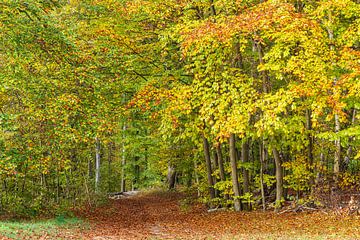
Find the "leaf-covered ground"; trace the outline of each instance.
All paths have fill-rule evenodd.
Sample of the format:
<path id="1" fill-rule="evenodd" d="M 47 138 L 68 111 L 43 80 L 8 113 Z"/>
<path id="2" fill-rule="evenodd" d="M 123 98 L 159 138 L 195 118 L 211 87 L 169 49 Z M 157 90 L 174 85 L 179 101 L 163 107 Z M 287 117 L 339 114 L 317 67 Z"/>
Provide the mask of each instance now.
<path id="1" fill-rule="evenodd" d="M 136 196 L 114 200 L 108 205 L 82 214 L 83 218 L 90 223 L 90 228 L 59 228 L 56 234 L 48 233 L 41 237 L 37 234 L 34 238 L 28 237 L 28 239 L 95 239 L 99 240 L 106 239 L 225 239 L 326 239 L 360 239 L 360 218 L 355 216 L 347 218 L 321 212 L 305 213 L 296 214 L 292 213 L 278 214 L 271 212 L 242 212 L 238 213 L 225 211 L 208 213 L 206 209 L 200 205 L 188 207 L 180 194 L 174 193 L 155 193 L 140 194 Z"/>

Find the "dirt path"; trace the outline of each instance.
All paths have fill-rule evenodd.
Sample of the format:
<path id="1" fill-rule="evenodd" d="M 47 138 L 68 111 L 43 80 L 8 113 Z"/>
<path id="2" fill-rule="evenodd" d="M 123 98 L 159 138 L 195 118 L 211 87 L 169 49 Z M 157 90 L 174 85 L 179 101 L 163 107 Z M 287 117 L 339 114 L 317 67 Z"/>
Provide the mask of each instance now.
<path id="1" fill-rule="evenodd" d="M 90 230 L 82 233 L 83 239 L 95 239 L 99 240 L 112 239 L 360 239 L 360 221 L 358 217 L 348 218 L 340 218 L 334 215 L 321 213 L 283 214 L 279 215 L 271 212 L 243 212 L 237 213 L 225 211 L 208 213 L 204 207 L 197 205 L 186 211 L 181 206 L 181 195 L 174 193 L 150 193 L 114 200 L 109 205 L 83 216 L 89 220 L 92 226 Z"/>
<path id="2" fill-rule="evenodd" d="M 189 220 L 190 214 L 181 211 L 179 205 L 180 195 L 175 193 L 170 194 L 162 193 L 154 193 L 150 194 L 141 194 L 134 196 L 112 200 L 111 205 L 100 208 L 84 217 L 88 219 L 93 227 L 91 231 L 83 237 L 98 239 L 147 239 L 152 237 L 156 239 L 167 239 L 172 238 L 173 232 L 178 224 Z M 204 212 L 206 209 L 200 209 L 196 211 Z"/>

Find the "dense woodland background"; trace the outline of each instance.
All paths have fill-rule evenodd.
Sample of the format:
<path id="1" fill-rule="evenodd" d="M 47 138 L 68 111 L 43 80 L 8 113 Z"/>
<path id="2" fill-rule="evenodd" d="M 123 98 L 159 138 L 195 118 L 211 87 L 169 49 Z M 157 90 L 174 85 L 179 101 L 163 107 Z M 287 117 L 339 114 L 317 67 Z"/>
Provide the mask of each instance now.
<path id="1" fill-rule="evenodd" d="M 309 203 L 319 206 L 335 206 L 351 196 L 357 197 L 360 189 L 360 2 L 349 0 L 271 0 L 267 1 L 249 0 L 53 0 L 1 0 L 0 5 L 0 210 L 3 214 L 31 215 L 60 212 L 74 207 L 88 205 L 93 206 L 108 193 L 153 187 L 181 187 L 197 194 L 209 207 L 232 206 L 237 210 L 268 208 L 280 209 L 288 199 L 299 204 Z"/>

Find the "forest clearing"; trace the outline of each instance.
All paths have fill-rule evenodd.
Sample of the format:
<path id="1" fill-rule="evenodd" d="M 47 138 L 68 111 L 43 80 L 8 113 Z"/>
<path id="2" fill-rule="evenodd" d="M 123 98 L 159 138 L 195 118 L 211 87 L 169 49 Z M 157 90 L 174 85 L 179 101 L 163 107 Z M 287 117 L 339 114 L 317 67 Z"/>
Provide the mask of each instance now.
<path id="1" fill-rule="evenodd" d="M 269 211 L 242 212 L 224 211 L 208 212 L 204 205 L 193 203 L 188 205 L 184 203 L 186 199 L 182 193 L 152 191 L 145 193 L 141 193 L 135 196 L 113 200 L 108 204 L 89 212 L 83 213 L 79 217 L 85 222 L 80 222 L 61 225 L 56 229 L 38 229 L 37 232 L 25 229 L 17 234 L 12 231 L 0 234 L 4 239 L 91 239 L 95 240 L 146 239 L 152 240 L 169 239 L 218 239 L 227 240 L 238 239 L 246 240 L 259 239 L 308 240 L 317 239 L 360 239 L 360 216 L 345 216 L 337 215 L 332 212 L 326 212 L 318 211 L 314 212 L 288 213 L 279 214 Z M 4 236 L 12 236 L 8 238 Z"/>

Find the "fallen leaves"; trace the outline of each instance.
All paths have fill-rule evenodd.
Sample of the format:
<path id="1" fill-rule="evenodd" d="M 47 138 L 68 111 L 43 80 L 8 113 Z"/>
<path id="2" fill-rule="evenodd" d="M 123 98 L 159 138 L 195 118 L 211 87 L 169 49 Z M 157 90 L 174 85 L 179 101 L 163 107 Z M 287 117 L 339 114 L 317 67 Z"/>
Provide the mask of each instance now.
<path id="1" fill-rule="evenodd" d="M 101 207 L 92 212 L 85 213 L 83 217 L 89 220 L 92 227 L 89 231 L 83 232 L 83 239 L 107 239 L 98 237 L 112 236 L 116 239 L 303 239 L 352 239 L 360 237 L 360 222 L 356 217 L 345 220 L 331 214 L 326 215 L 320 212 L 306 213 L 288 213 L 279 215 L 272 212 L 242 212 L 238 213 L 229 211 L 214 212 L 208 213 L 206 208 L 199 204 L 193 205 L 190 211 L 181 211 L 179 201 L 185 197 L 178 193 L 168 193 L 154 192 L 112 201 L 108 206 Z"/>

